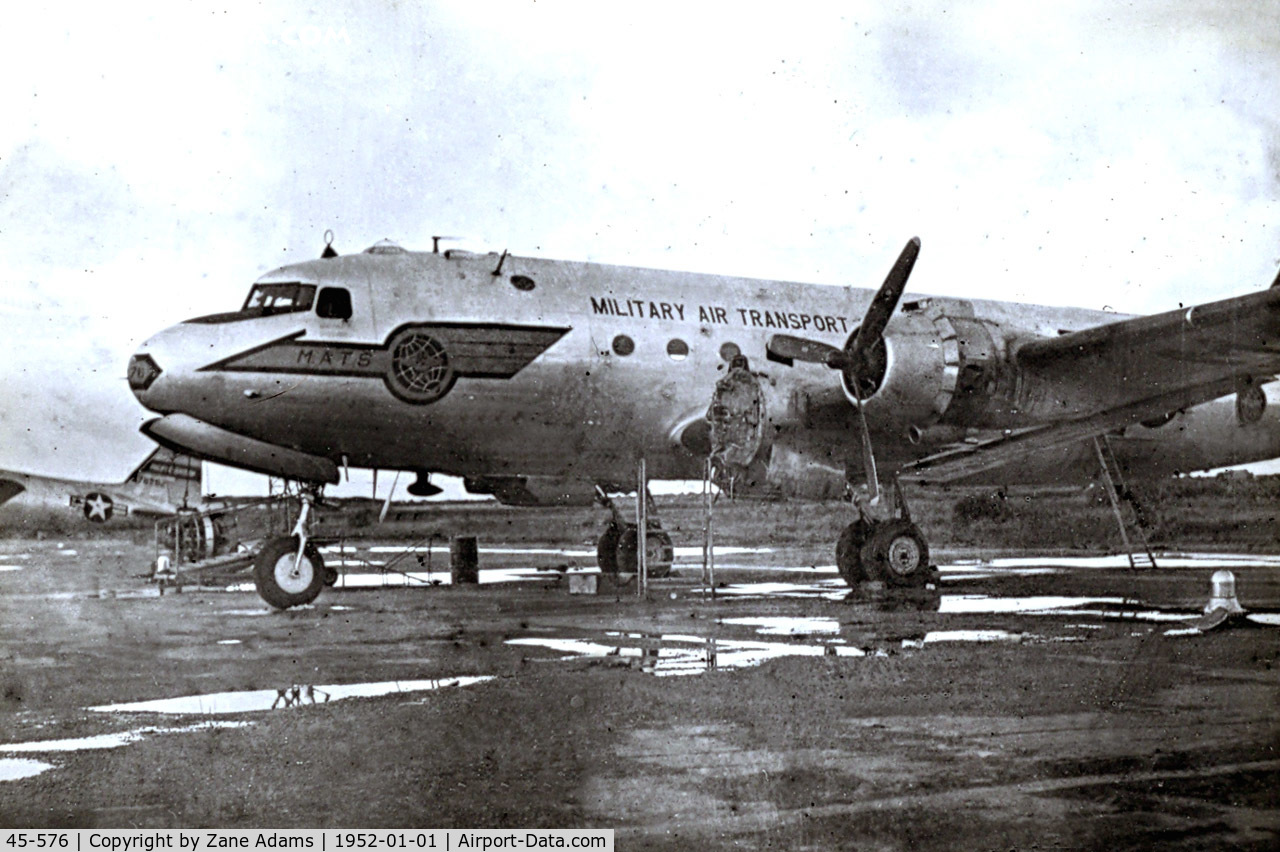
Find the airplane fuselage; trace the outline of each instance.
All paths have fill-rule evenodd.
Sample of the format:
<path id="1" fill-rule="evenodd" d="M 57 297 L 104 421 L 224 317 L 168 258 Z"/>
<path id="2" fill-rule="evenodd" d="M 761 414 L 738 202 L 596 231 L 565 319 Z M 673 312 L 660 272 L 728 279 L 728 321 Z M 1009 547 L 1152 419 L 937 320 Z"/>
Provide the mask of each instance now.
<path id="1" fill-rule="evenodd" d="M 231 434 L 351 466 L 428 471 L 471 477 L 533 476 L 620 484 L 632 480 L 636 458 L 644 456 L 653 479 L 700 478 L 705 458 L 702 429 L 714 389 L 734 355 L 742 354 L 767 392 L 769 422 L 786 447 L 832 475 L 843 473 L 858 454 L 849 393 L 823 364 L 779 364 L 765 358 L 770 336 L 790 333 L 842 348 L 855 331 L 873 296 L 872 290 L 460 252 L 412 253 L 393 248 L 285 266 L 260 278 L 244 310 L 186 321 L 149 338 L 131 363 L 130 382 L 143 405 L 163 415 L 181 414 Z M 867 421 L 887 466 L 901 464 L 972 436 L 1044 421 L 1057 410 L 1021 391 L 1007 366 L 1020 343 L 1123 320 L 1125 316 L 1094 310 L 910 295 L 888 325 L 886 380 L 866 404 Z M 1160 428 L 1132 427 L 1134 456 L 1160 469 L 1192 470 L 1280 456 L 1280 422 L 1272 405 L 1258 422 L 1237 424 L 1231 398 L 1196 408 Z M 1020 468 L 1024 481 L 1061 479 L 1065 454 Z M 1129 437 L 1117 439 L 1117 452 L 1128 454 Z M 1076 403 L 1065 398 L 1053 402 L 1064 410 Z"/>

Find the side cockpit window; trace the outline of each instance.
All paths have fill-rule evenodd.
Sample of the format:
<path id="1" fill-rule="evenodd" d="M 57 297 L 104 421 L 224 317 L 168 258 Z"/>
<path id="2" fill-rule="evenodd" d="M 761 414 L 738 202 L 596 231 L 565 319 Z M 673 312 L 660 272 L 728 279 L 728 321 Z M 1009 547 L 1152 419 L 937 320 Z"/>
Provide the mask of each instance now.
<path id="1" fill-rule="evenodd" d="M 254 284 L 242 310 L 264 316 L 277 313 L 308 311 L 311 307 L 315 296 L 316 286 L 298 283 L 272 283 L 268 284 Z"/>
<path id="2" fill-rule="evenodd" d="M 319 317 L 347 320 L 351 318 L 353 312 L 350 294 L 347 289 L 332 287 L 325 287 L 320 290 L 316 305 L 316 312 Z"/>

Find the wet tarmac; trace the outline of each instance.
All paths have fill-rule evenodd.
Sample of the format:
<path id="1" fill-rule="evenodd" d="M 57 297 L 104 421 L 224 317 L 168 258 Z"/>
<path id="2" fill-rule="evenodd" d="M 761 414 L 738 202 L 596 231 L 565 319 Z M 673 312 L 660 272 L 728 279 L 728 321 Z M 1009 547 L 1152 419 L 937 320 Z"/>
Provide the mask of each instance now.
<path id="1" fill-rule="evenodd" d="M 969 727 L 934 741 L 898 731 L 887 707 L 939 727 L 961 710 L 949 708 L 953 684 L 1000 661 L 991 693 L 965 711 L 991 726 L 1081 696 L 1139 708 L 1143 741 L 1168 745 L 1183 720 L 1199 732 L 1180 759 L 1197 766 L 1208 743 L 1225 750 L 1205 766 L 1206 778 L 1267 757 L 1259 742 L 1280 740 L 1272 708 L 1280 693 L 1268 668 L 1280 642 L 1280 557 L 1201 554 L 1157 555 L 1161 568 L 1134 573 L 1122 557 L 952 558 L 940 566 L 941 582 L 928 602 L 892 605 L 851 593 L 816 548 L 740 548 L 717 566 L 715 596 L 702 582 L 698 548 L 680 548 L 673 578 L 653 581 L 648 600 L 627 586 L 592 595 L 569 595 L 563 572 L 595 559 L 587 547 L 485 546 L 479 588 L 450 586 L 447 552 L 437 548 L 426 571 L 391 543 L 325 554 L 344 576 L 313 605 L 277 613 L 243 582 L 156 597 L 102 596 L 102 589 L 149 589 L 138 574 L 148 548 L 87 541 L 72 547 L 46 542 L 0 542 L 0 605 L 7 623 L 31 626 L 2 634 L 4 712 L 0 713 L 0 779 L 32 815 L 50 804 L 31 778 L 76 785 L 134 760 L 128 754 L 186 754 L 220 730 L 222 739 L 298 725 L 342 725 L 378 706 L 379 714 L 432 713 L 461 704 L 476 714 L 554 682 L 519 712 L 598 737 L 590 707 L 637 689 L 642 702 L 689 693 L 693 718 L 754 696 L 792 721 L 766 717 L 745 737 L 725 718 L 694 732 L 692 718 L 650 717 L 636 728 L 612 716 L 593 746 L 615 756 L 576 784 L 577 818 L 608 825 L 614 819 L 645 836 L 728 821 L 751 833 L 767 829 L 722 808 L 727 785 L 747 783 L 732 761 L 758 761 L 781 779 L 746 796 L 788 825 L 806 788 L 824 819 L 863 812 L 821 780 L 826 765 L 866 779 L 882 759 L 888 791 L 947 771 L 948 738 L 969 737 Z M 841 725 L 881 724 L 886 754 L 873 760 L 813 751 L 788 731 L 794 722 L 829 728 L 833 685 L 847 683 L 858 708 Z M 1234 569 L 1248 617 L 1214 634 L 1199 630 L 1211 572 Z M 1039 761 L 1065 761 L 1084 751 L 1101 761 L 1126 752 L 1109 734 L 1099 742 L 1064 736 L 1026 742 Z M 1127 685 L 1079 688 L 1079 669 L 1129 673 L 1136 653 L 1151 659 L 1160 679 L 1147 689 Z M 676 771 L 675 754 L 726 756 L 689 758 L 713 784 L 649 801 L 639 793 Z M 978 772 L 991 789 L 1027 770 L 1026 758 L 982 746 L 1001 769 Z M 116 824 L 112 789 L 91 785 L 93 824 Z M 1113 706 L 1080 737 L 1123 728 Z M 1021 798 L 999 817 L 1014 824 L 1036 810 Z M 360 732 L 360 737 L 417 737 L 412 726 Z M 771 756 L 754 758 L 750 740 L 764 736 Z M 1090 764 L 1079 778 L 1113 777 Z M 605 686 L 597 676 L 615 672 L 626 680 Z M 627 803 L 620 817 L 603 802 Z M 152 823 L 173 819 L 157 810 Z"/>

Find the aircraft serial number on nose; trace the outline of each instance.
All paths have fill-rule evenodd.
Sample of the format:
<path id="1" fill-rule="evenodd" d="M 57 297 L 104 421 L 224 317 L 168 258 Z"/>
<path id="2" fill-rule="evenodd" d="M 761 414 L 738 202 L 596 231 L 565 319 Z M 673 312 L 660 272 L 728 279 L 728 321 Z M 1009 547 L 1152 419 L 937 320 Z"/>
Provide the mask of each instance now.
<path id="1" fill-rule="evenodd" d="M 707 305 L 697 305 L 696 318 L 698 323 L 806 331 L 847 333 L 852 325 L 842 316 L 802 312 Z M 589 297 L 593 314 L 622 318 L 682 321 L 695 319 L 693 308 L 682 303 L 608 297 L 599 298 Z"/>

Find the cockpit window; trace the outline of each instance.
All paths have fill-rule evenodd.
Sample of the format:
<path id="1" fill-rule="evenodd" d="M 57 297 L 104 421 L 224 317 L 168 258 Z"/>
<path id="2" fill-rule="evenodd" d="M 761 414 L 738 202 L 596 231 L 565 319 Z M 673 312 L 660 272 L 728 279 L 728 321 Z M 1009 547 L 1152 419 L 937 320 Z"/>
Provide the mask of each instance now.
<path id="1" fill-rule="evenodd" d="M 269 284 L 254 284 L 241 311 L 253 312 L 263 316 L 278 313 L 305 311 L 310 310 L 315 294 L 316 286 L 298 283 L 273 283 Z"/>
<path id="2" fill-rule="evenodd" d="M 349 291 L 343 288 L 325 287 L 319 291 L 316 307 L 316 314 L 322 318 L 333 318 L 345 320 L 350 319 L 353 313 L 351 299 Z"/>
<path id="3" fill-rule="evenodd" d="M 316 285 L 293 283 L 270 283 L 254 284 L 241 310 L 208 315 L 185 320 L 186 323 L 217 324 L 236 322 L 263 317 L 276 314 L 309 311 L 315 297 Z"/>

